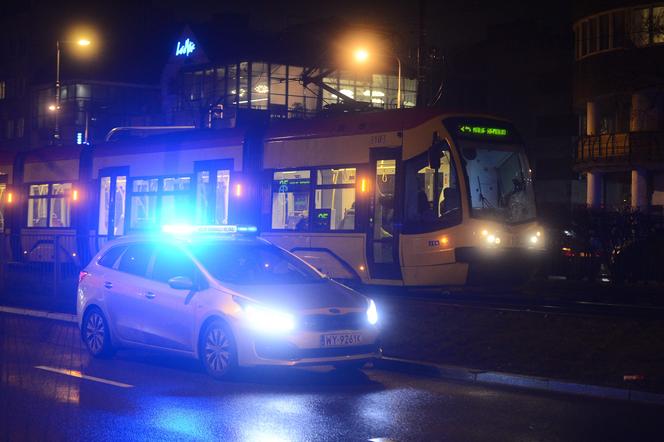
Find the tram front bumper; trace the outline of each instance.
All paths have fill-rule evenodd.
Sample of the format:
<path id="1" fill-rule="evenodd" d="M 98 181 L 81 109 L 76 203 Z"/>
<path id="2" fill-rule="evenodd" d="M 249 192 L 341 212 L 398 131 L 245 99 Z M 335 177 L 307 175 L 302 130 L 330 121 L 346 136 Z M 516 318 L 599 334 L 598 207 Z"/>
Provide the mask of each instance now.
<path id="1" fill-rule="evenodd" d="M 534 249 L 510 247 L 501 248 L 463 247 L 455 250 L 456 261 L 468 264 L 467 284 L 482 284 L 499 282 L 508 283 L 526 282 L 542 264 L 546 251 L 542 249 Z"/>

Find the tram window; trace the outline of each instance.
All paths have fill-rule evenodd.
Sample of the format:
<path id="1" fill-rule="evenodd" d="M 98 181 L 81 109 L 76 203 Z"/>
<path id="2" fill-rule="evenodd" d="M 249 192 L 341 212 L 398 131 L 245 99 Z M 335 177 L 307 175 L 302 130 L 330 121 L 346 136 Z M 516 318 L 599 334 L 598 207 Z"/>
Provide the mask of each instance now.
<path id="1" fill-rule="evenodd" d="M 0 183 L 0 232 L 4 232 L 4 205 L 6 188 L 6 184 L 2 183 Z"/>
<path id="2" fill-rule="evenodd" d="M 229 184 L 230 178 L 230 174 L 229 170 L 216 170 L 216 182 L 214 169 L 197 172 L 196 201 L 196 222 L 199 224 L 228 224 Z"/>
<path id="3" fill-rule="evenodd" d="M 300 170 L 298 171 L 285 171 L 275 172 L 273 176 L 272 205 L 272 229 L 301 230 L 309 230 L 309 205 L 311 182 L 310 171 L 306 170 Z"/>
<path id="4" fill-rule="evenodd" d="M 405 201 L 406 223 L 403 230 L 412 232 L 419 231 L 428 231 L 451 225 L 459 222 L 461 215 L 461 202 L 456 169 L 449 152 L 445 151 L 441 155 L 441 165 L 437 171 L 429 167 L 426 154 L 413 158 L 406 163 L 406 197 Z"/>
<path id="5" fill-rule="evenodd" d="M 152 227 L 156 224 L 156 217 L 157 195 L 140 195 L 138 196 L 132 196 L 131 201 L 131 211 L 130 224 L 131 228 L 140 229 Z"/>
<path id="6" fill-rule="evenodd" d="M 30 185 L 29 192 L 27 222 L 27 227 L 69 227 L 71 223 L 70 217 L 71 203 L 69 199 L 69 195 L 72 189 L 72 183 L 57 183 L 53 184 L 40 184 Z"/>
<path id="7" fill-rule="evenodd" d="M 321 169 L 317 171 L 317 178 L 316 183 L 317 187 L 326 187 L 316 189 L 315 196 L 315 217 L 325 217 L 324 222 L 319 222 L 317 218 L 315 225 L 316 230 L 355 230 L 355 192 L 356 168 L 340 168 L 338 169 Z"/>

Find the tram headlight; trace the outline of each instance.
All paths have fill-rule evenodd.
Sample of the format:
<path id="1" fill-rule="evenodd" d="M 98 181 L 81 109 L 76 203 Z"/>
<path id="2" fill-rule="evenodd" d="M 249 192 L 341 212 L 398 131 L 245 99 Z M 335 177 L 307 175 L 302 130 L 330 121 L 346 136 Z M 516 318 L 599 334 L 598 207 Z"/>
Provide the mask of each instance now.
<path id="1" fill-rule="evenodd" d="M 532 235 L 530 238 L 530 243 L 534 245 L 538 243 L 539 239 L 540 238 L 536 235 Z"/>
<path id="2" fill-rule="evenodd" d="M 491 246 L 500 245 L 501 243 L 501 237 L 494 233 L 491 233 L 485 229 L 481 231 L 481 235 L 484 239 L 487 245 Z"/>

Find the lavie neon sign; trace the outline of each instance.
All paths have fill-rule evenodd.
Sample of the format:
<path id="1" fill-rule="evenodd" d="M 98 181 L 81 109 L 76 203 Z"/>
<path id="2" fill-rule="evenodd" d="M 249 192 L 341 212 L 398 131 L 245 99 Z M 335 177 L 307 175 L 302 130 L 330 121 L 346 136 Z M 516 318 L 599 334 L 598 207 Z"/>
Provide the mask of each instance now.
<path id="1" fill-rule="evenodd" d="M 196 44 L 188 38 L 187 38 L 183 45 L 179 40 L 177 43 L 175 55 L 178 56 L 182 55 L 186 56 L 190 56 L 195 50 L 196 48 Z"/>
<path id="2" fill-rule="evenodd" d="M 491 127 L 479 126 L 461 125 L 459 127 L 459 131 L 464 134 L 480 135 L 497 136 L 508 136 L 508 129 Z"/>

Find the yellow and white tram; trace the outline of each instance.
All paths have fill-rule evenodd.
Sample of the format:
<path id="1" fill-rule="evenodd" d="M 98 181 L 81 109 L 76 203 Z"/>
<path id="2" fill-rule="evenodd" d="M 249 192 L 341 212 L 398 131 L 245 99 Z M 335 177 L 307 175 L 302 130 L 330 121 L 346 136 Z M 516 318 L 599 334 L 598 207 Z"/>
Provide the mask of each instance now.
<path id="1" fill-rule="evenodd" d="M 255 224 L 263 237 L 297 254 L 331 277 L 369 284 L 420 286 L 462 285 L 485 279 L 501 279 L 526 276 L 544 246 L 543 232 L 537 223 L 531 175 L 519 134 L 509 122 L 486 116 L 454 114 L 432 109 L 410 109 L 348 114 L 335 117 L 277 122 L 267 126 L 212 130 L 197 130 L 132 138 L 58 152 L 33 153 L 14 161 L 12 195 L 20 196 L 6 206 L 6 229 L 27 236 L 32 232 L 76 235 L 77 246 L 67 246 L 70 254 L 90 256 L 105 238 L 156 228 L 164 224 Z M 23 259 L 45 259 L 30 251 L 30 240 L 22 239 Z"/>

